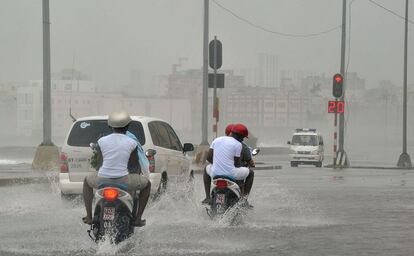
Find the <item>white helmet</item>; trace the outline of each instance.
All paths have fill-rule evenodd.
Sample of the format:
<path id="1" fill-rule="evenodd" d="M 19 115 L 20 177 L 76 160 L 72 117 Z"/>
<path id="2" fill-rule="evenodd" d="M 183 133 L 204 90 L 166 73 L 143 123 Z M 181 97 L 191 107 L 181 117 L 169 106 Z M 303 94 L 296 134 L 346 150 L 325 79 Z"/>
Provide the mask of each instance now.
<path id="1" fill-rule="evenodd" d="M 129 114 L 125 111 L 117 111 L 110 114 L 108 120 L 108 125 L 113 128 L 122 128 L 127 126 L 132 120 Z"/>

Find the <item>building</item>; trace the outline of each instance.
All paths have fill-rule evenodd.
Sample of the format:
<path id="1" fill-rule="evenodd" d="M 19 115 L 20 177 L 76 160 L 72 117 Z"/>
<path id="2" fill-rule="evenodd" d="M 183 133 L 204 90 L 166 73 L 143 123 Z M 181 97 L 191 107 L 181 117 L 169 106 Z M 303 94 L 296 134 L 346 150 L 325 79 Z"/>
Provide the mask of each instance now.
<path id="1" fill-rule="evenodd" d="M 305 98 L 295 91 L 284 91 L 278 88 L 247 87 L 241 88 L 229 88 L 220 94 L 221 102 L 220 106 L 221 116 L 221 122 L 225 124 L 239 122 L 246 124 L 253 133 L 264 139 L 270 134 L 285 134 L 298 127 L 306 127 L 308 119 L 307 112 L 309 100 Z"/>
<path id="2" fill-rule="evenodd" d="M 65 77 L 56 77 L 64 80 L 51 80 L 52 131 L 53 142 L 60 144 L 63 140 L 68 130 L 74 119 L 85 116 L 98 115 L 106 115 L 116 110 L 123 109 L 127 111 L 132 115 L 137 115 L 150 116 L 163 119 L 171 123 L 178 133 L 183 134 L 183 138 L 188 139 L 185 135 L 192 130 L 190 100 L 180 98 L 150 97 L 136 97 L 129 95 L 124 95 L 123 93 L 97 92 L 94 82 L 89 80 L 66 80 Z M 26 86 L 17 88 L 17 126 L 17 132 L 19 136 L 26 137 L 41 137 L 43 124 L 43 84 L 42 80 L 33 80 Z"/>
<path id="3" fill-rule="evenodd" d="M 17 114 L 17 87 L 20 85 L 13 83 L 8 83 L 6 84 L 0 83 L 0 119 L 2 124 L 1 129 L 0 137 L 2 142 L 10 143 L 10 138 L 16 136 Z M 0 143 L 3 144 L 5 143 Z"/>
<path id="4" fill-rule="evenodd" d="M 275 88 L 278 84 L 278 63 L 277 56 L 270 54 L 264 53 L 260 53 L 258 56 L 258 80 L 256 85 L 266 87 L 270 87 Z"/>

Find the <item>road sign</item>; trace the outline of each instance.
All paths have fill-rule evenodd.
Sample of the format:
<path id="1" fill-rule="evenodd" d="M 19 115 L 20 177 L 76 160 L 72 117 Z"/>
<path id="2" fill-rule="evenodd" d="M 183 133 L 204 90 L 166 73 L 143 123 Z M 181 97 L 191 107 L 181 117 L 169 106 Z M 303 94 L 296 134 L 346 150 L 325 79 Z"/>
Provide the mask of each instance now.
<path id="1" fill-rule="evenodd" d="M 217 81 L 216 79 L 217 85 L 216 83 L 216 88 L 224 88 L 224 78 L 225 78 L 224 74 L 220 73 L 217 73 L 216 75 Z M 211 73 L 209 73 L 208 76 L 208 87 L 210 88 L 214 88 L 214 78 L 215 74 Z"/>
<path id="2" fill-rule="evenodd" d="M 219 40 L 215 39 L 215 40 L 210 41 L 209 46 L 209 66 L 213 69 L 217 69 L 221 68 L 222 64 L 222 44 Z M 214 64 L 216 64 L 216 67 L 214 67 Z M 216 48 L 214 47 L 215 45 L 216 43 Z"/>
<path id="3" fill-rule="evenodd" d="M 340 113 L 340 114 L 344 113 L 345 103 L 344 101 L 329 101 L 328 104 L 328 113 Z"/>

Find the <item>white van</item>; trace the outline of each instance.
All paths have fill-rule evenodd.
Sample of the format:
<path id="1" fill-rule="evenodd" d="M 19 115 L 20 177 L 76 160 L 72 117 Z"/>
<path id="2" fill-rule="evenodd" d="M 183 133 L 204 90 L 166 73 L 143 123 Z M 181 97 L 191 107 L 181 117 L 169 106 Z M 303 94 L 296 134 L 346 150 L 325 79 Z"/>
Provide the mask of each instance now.
<path id="1" fill-rule="evenodd" d="M 322 167 L 322 163 L 324 158 L 324 145 L 322 136 L 316 132 L 316 129 L 311 129 L 301 128 L 296 130 L 292 137 L 292 141 L 287 141 L 290 146 L 290 163 L 292 167 L 296 167 L 300 164 L 307 164 L 314 165 L 318 167 Z"/>
<path id="2" fill-rule="evenodd" d="M 139 116 L 132 116 L 132 121 L 129 126 L 129 131 L 135 135 L 143 147 L 144 150 L 149 152 L 156 151 L 155 155 L 149 155 L 148 157 L 150 164 L 150 173 L 149 178 L 152 184 L 151 189 L 152 195 L 157 191 L 166 187 L 168 179 L 172 176 L 188 179 L 192 174 L 190 170 L 191 159 L 187 156 L 187 152 L 195 149 L 191 143 L 186 143 L 182 145 L 180 140 L 173 129 L 167 122 L 155 118 Z M 89 143 L 96 143 L 99 138 L 112 132 L 107 123 L 109 116 L 92 116 L 78 119 L 73 123 L 67 135 L 61 151 L 60 158 L 61 164 L 59 178 L 59 183 L 62 198 L 69 198 L 71 195 L 82 194 L 83 180 L 88 173 L 97 171 L 91 167 L 90 160 L 92 156 L 92 150 Z"/>

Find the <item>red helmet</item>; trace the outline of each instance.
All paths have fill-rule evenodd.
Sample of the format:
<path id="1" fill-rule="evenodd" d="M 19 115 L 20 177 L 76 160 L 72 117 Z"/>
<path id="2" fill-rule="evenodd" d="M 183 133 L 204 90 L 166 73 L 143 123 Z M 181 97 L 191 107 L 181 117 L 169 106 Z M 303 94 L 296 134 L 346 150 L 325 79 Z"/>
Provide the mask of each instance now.
<path id="1" fill-rule="evenodd" d="M 236 133 L 242 135 L 244 137 L 248 137 L 248 130 L 246 126 L 242 124 L 237 124 L 233 125 L 233 127 L 231 131 L 232 133 Z"/>
<path id="2" fill-rule="evenodd" d="M 229 136 L 234 126 L 234 124 L 228 124 L 225 130 L 225 135 L 228 136 Z"/>

